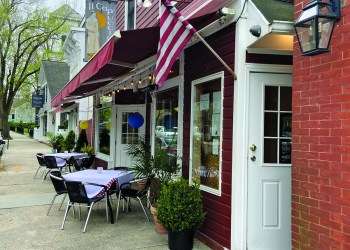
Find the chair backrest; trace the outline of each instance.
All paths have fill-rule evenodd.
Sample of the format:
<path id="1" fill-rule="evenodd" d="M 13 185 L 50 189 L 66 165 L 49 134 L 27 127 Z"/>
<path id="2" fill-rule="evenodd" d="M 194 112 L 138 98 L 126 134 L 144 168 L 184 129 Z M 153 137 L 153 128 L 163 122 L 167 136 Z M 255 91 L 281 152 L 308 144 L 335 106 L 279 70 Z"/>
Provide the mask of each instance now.
<path id="1" fill-rule="evenodd" d="M 85 158 L 82 159 L 82 168 L 86 169 L 90 169 L 93 164 L 95 159 L 95 155 L 90 155 L 89 157 Z"/>
<path id="2" fill-rule="evenodd" d="M 50 174 L 50 178 L 54 187 L 55 190 L 57 194 L 67 193 L 67 189 L 64 182 L 64 179 L 63 179 L 60 171 L 51 171 Z"/>
<path id="3" fill-rule="evenodd" d="M 125 171 L 123 170 L 127 171 L 132 169 L 131 168 L 122 166 L 118 167 L 114 167 L 113 170 L 118 170 Z"/>
<path id="4" fill-rule="evenodd" d="M 143 190 L 141 190 L 136 194 L 139 196 L 143 196 L 147 194 L 149 189 L 150 189 L 152 181 L 152 179 L 155 177 L 153 176 L 150 177 L 149 178 L 148 176 L 147 181 Z"/>
<path id="5" fill-rule="evenodd" d="M 81 203 L 85 203 L 89 204 L 90 202 L 88 197 L 86 191 L 84 184 L 82 182 L 72 181 L 65 181 L 65 184 L 68 192 L 69 198 L 71 202 Z"/>
<path id="6" fill-rule="evenodd" d="M 46 162 L 43 156 L 43 154 L 39 153 L 36 155 L 39 165 L 44 167 L 45 165 L 46 167 Z"/>
<path id="7" fill-rule="evenodd" d="M 46 163 L 46 167 L 51 169 L 53 168 L 57 168 L 57 162 L 55 156 L 44 156 L 44 159 Z"/>

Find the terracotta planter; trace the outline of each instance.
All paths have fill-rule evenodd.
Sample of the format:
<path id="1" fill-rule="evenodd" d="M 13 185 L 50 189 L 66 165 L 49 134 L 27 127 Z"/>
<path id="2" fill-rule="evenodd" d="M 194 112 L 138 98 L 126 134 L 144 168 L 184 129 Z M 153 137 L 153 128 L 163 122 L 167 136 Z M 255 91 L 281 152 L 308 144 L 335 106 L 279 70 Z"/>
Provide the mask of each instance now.
<path id="1" fill-rule="evenodd" d="M 156 207 L 152 206 L 151 205 L 150 209 L 153 216 L 156 227 L 156 232 L 160 234 L 167 234 L 168 232 L 166 228 L 161 225 L 158 221 L 156 214 L 155 216 Z"/>

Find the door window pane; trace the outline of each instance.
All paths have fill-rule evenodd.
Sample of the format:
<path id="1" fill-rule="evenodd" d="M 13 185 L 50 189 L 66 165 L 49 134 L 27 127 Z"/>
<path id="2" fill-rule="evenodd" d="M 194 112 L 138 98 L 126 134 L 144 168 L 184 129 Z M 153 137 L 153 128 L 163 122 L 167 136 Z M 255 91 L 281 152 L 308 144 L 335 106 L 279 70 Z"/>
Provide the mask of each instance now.
<path id="1" fill-rule="evenodd" d="M 134 113 L 132 112 L 122 112 L 122 128 L 121 143 L 123 144 L 127 144 L 136 143 L 138 136 L 138 128 L 134 128 L 129 125 L 128 120 L 130 115 Z"/>
<path id="2" fill-rule="evenodd" d="M 275 110 L 275 112 L 278 108 L 278 87 L 276 86 L 265 86 L 265 110 Z"/>
<path id="3" fill-rule="evenodd" d="M 265 86 L 264 133 L 264 163 L 281 164 L 291 164 L 291 139 L 292 133 L 291 129 L 292 115 L 291 107 L 292 93 L 292 88 L 285 86 Z"/>
<path id="4" fill-rule="evenodd" d="M 281 106 L 280 110 L 283 111 L 292 111 L 292 88 L 290 87 L 280 87 L 281 97 Z"/>
<path id="5" fill-rule="evenodd" d="M 215 194 L 220 190 L 221 167 L 221 146 L 222 108 L 222 91 L 221 87 L 222 81 L 222 77 L 215 78 L 217 79 L 210 80 L 194 85 L 193 89 L 194 93 L 193 99 L 192 122 L 192 152 L 191 156 L 192 160 L 192 180 L 199 182 L 204 190 L 212 190 Z"/>
<path id="6" fill-rule="evenodd" d="M 112 109 L 110 108 L 103 108 L 105 109 L 101 109 L 98 111 L 99 117 L 98 129 L 99 131 L 99 152 L 103 153 L 104 154 L 110 155 L 110 139 L 111 119 L 111 115 Z"/>
<path id="7" fill-rule="evenodd" d="M 264 128 L 265 132 L 265 136 L 273 137 L 277 136 L 278 117 L 278 113 L 274 112 L 265 112 Z"/>
<path id="8" fill-rule="evenodd" d="M 264 139 L 264 162 L 267 163 L 277 163 L 277 139 Z"/>

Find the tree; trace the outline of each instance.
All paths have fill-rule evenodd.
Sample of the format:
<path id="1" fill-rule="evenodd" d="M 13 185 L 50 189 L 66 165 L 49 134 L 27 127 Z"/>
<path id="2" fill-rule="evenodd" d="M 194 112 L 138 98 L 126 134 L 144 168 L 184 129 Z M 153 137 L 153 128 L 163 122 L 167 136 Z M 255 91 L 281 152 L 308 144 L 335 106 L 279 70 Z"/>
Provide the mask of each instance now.
<path id="1" fill-rule="evenodd" d="M 62 31 L 66 28 L 64 24 L 68 19 L 71 13 L 65 13 L 65 17 L 57 19 L 50 16 L 46 8 L 38 7 L 42 6 L 40 0 L 0 0 L 0 23 L 1 27 L 0 36 L 0 129 L 4 129 L 2 133 L 4 138 L 9 138 L 9 130 L 8 119 L 16 94 L 24 87 L 37 82 L 37 75 L 39 71 L 41 59 L 49 59 L 53 56 L 52 49 L 52 45 L 56 39 L 61 39 Z"/>

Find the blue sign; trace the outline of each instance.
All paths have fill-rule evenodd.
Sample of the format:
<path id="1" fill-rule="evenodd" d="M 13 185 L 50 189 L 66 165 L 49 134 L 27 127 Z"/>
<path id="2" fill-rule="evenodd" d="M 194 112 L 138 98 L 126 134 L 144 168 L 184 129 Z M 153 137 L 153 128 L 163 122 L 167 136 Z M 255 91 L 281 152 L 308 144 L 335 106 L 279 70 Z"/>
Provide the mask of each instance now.
<path id="1" fill-rule="evenodd" d="M 42 108 L 43 107 L 44 99 L 44 95 L 33 94 L 32 97 L 32 107 L 38 108 Z"/>

